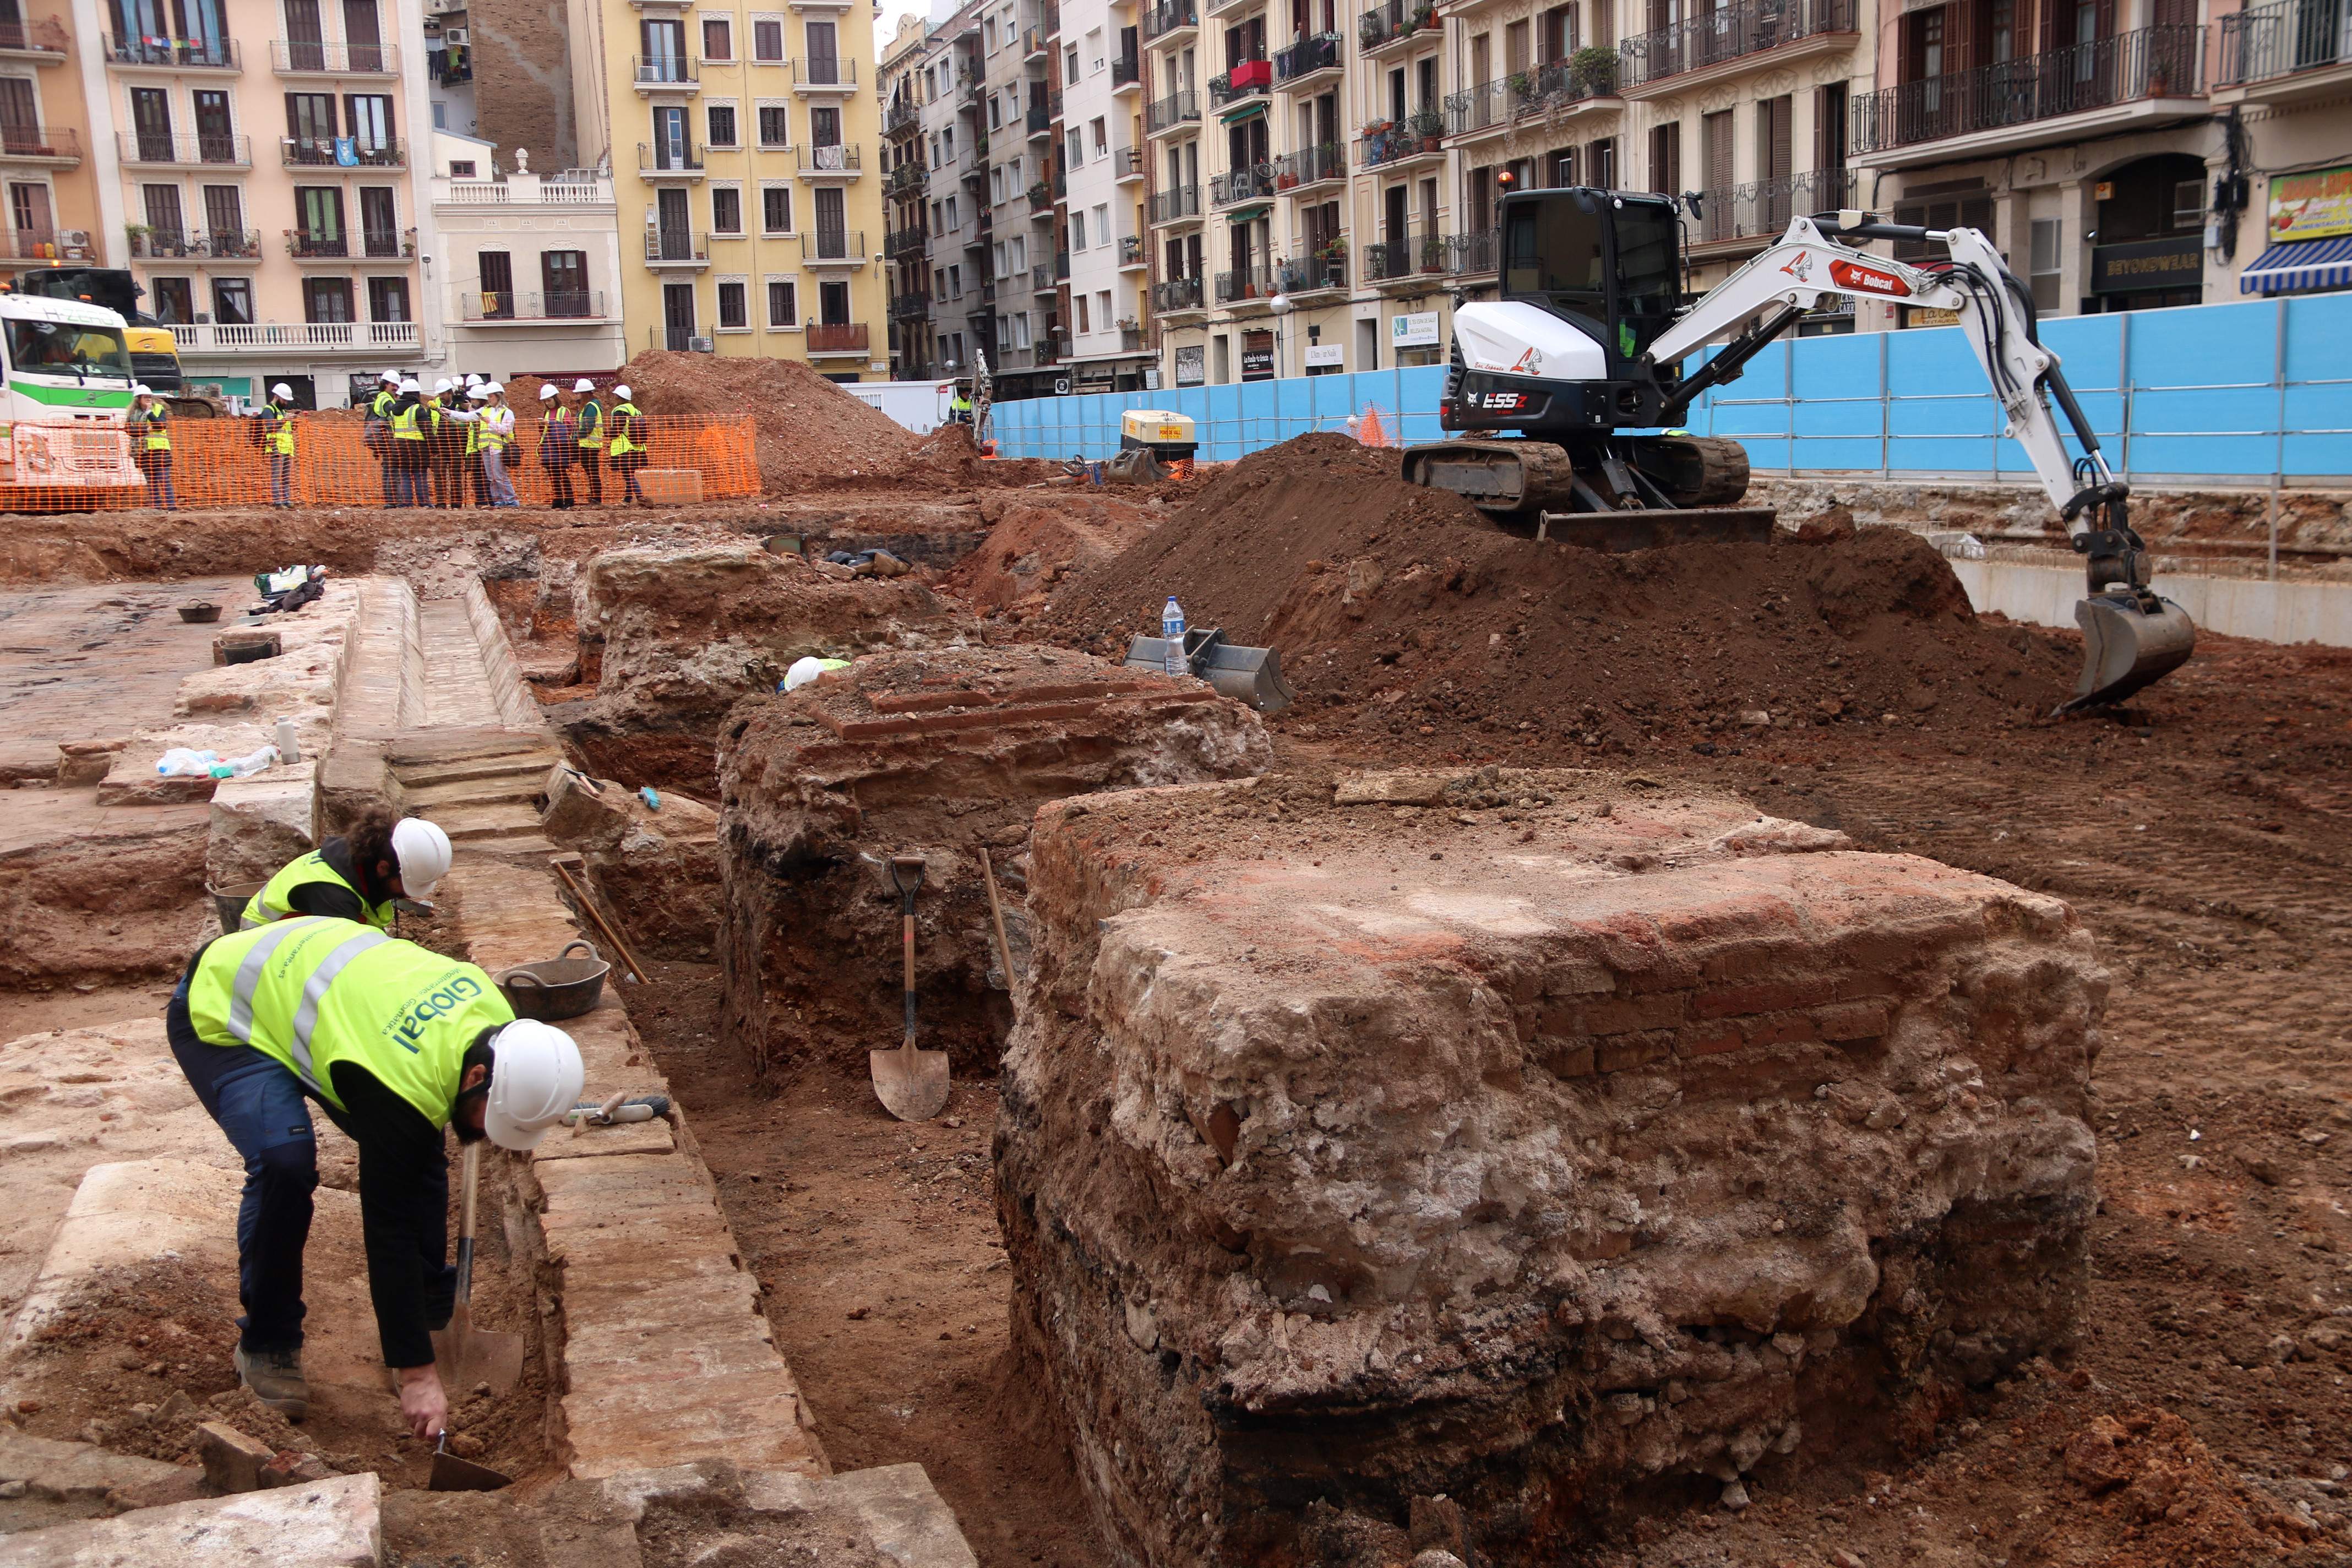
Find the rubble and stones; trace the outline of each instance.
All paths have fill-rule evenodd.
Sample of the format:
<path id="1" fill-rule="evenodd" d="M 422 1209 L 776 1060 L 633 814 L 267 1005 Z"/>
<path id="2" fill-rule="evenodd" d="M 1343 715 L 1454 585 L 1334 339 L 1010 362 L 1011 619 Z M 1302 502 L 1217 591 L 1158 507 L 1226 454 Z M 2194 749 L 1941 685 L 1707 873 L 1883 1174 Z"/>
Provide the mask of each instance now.
<path id="1" fill-rule="evenodd" d="M 992 937 L 978 852 L 991 850 L 1008 906 L 1019 903 L 1029 819 L 1041 802 L 1097 790 L 1185 783 L 1259 772 L 1271 757 L 1257 715 L 1201 683 L 1123 668 L 1084 654 L 1028 647 L 888 653 L 865 658 L 794 692 L 739 707 L 723 739 L 721 818 L 729 1031 L 752 1060 L 798 1054 L 833 1057 L 864 1068 L 864 1052 L 899 1037 L 898 901 L 888 879 L 892 856 L 920 855 L 926 877 L 916 904 L 919 1037 L 965 1072 L 992 1070 L 1011 1015 L 1003 990 L 990 987 Z"/>
<path id="2" fill-rule="evenodd" d="M 2084 1115 L 2108 981 L 2079 921 L 2057 900 L 1914 858 L 1853 852 L 1840 837 L 1691 787 L 1580 773 L 1489 773 L 1357 787 L 1342 808 L 1325 782 L 1282 777 L 1060 800 L 1039 810 L 1030 879 L 1035 958 L 1004 1066 L 997 1208 L 1013 1266 L 1015 1343 L 1067 1421 L 1103 1531 L 1119 1553 L 1150 1563 L 1297 1562 L 1309 1530 L 1300 1499 L 1397 1531 L 1417 1498 L 1457 1503 L 1475 1562 L 1543 1563 L 1630 1506 L 1904 1437 L 1970 1389 L 2076 1339 L 2085 1295 L 2095 1148 Z"/>
<path id="3" fill-rule="evenodd" d="M 552 767 L 545 785 L 541 829 L 547 839 L 563 849 L 581 852 L 595 894 L 625 923 L 630 942 L 640 953 L 667 959 L 711 960 L 721 914 L 717 811 L 677 790 L 655 791 L 651 799 L 614 780 L 594 780 L 562 763 Z"/>

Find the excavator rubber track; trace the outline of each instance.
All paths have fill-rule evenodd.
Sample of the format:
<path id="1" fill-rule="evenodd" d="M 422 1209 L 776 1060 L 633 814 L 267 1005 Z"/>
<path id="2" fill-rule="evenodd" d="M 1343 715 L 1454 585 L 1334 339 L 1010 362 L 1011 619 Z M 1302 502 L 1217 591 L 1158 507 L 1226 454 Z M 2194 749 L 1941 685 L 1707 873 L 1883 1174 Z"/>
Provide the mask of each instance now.
<path id="1" fill-rule="evenodd" d="M 1761 542 L 1770 539 L 1777 515 L 1769 509 L 1736 507 L 1747 488 L 1749 468 L 1745 452 L 1736 441 L 1707 437 L 1663 436 L 1618 437 L 1613 452 L 1579 456 L 1561 445 L 1528 439 L 1456 440 L 1414 446 L 1403 454 L 1402 474 L 1408 482 L 1451 490 L 1505 524 L 1547 540 L 1614 553 L 1701 542 Z"/>

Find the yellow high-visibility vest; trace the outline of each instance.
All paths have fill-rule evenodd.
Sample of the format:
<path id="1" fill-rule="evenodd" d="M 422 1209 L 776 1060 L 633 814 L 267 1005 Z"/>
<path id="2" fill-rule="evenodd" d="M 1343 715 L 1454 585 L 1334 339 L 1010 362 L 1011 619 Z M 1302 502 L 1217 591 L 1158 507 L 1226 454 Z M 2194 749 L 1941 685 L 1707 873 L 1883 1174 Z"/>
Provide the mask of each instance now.
<path id="1" fill-rule="evenodd" d="M 290 899 L 295 889 L 307 884 L 326 884 L 351 890 L 367 910 L 367 924 L 386 930 L 392 925 L 395 909 L 391 900 L 371 907 L 354 886 L 329 865 L 318 850 L 299 857 L 281 868 L 248 902 L 243 913 L 241 929 L 249 929 L 293 915 Z"/>

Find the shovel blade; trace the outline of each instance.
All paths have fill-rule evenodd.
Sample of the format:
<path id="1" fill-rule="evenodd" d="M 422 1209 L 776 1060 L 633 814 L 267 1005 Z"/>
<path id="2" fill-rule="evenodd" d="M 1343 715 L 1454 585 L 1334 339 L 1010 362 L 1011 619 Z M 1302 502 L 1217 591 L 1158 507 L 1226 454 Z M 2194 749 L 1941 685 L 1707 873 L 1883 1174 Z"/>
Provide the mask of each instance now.
<path id="1" fill-rule="evenodd" d="M 436 1452 L 428 1484 L 430 1491 L 484 1491 L 499 1489 L 511 1484 L 511 1478 L 502 1473 L 444 1451 Z"/>
<path id="2" fill-rule="evenodd" d="M 940 1113 L 950 1096 L 949 1058 L 946 1052 L 900 1047 L 869 1051 L 869 1067 L 877 1097 L 895 1119 L 908 1121 L 927 1121 Z"/>
<path id="3" fill-rule="evenodd" d="M 2063 712 L 2119 701 L 2171 672 L 2189 658 L 2195 647 L 2195 626 L 2186 612 L 2171 601 L 2156 598 L 2153 611 L 2138 596 L 2126 591 L 2091 595 L 2076 603 L 2075 615 L 2084 633 L 2085 660 L 2075 695 L 2057 710 Z"/>
<path id="4" fill-rule="evenodd" d="M 520 1334 L 475 1330 L 462 1316 L 454 1318 L 449 1327 L 433 1334 L 436 1370 L 453 1399 L 480 1384 L 488 1384 L 495 1396 L 510 1394 L 520 1379 L 525 1354 L 524 1340 Z"/>

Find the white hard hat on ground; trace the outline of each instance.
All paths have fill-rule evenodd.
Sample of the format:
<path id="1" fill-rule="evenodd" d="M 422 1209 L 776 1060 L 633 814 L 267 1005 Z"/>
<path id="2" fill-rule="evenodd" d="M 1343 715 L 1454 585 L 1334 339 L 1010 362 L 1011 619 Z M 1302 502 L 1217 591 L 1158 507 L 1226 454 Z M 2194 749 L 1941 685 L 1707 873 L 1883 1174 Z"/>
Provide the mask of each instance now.
<path id="1" fill-rule="evenodd" d="M 633 395 L 632 389 L 625 384 L 616 384 L 613 390 L 614 397 L 622 401 L 629 401 Z"/>
<path id="2" fill-rule="evenodd" d="M 783 690 L 790 692 L 816 680 L 829 670 L 848 668 L 848 661 L 811 656 L 800 658 L 789 667 L 783 684 Z"/>
<path id="3" fill-rule="evenodd" d="M 412 378 L 404 380 L 399 384 L 398 391 L 404 394 L 415 393 L 420 393 L 422 389 L 420 384 L 415 380 Z"/>
<path id="4" fill-rule="evenodd" d="M 584 1088 L 584 1067 L 577 1044 L 562 1030 L 537 1020 L 518 1020 L 502 1027 L 491 1042 L 494 1058 L 485 1108 L 485 1131 L 499 1147 L 521 1152 L 531 1150 L 579 1101 Z"/>
<path id="5" fill-rule="evenodd" d="M 289 384 L 282 383 L 273 384 L 270 389 L 273 395 L 278 397 L 289 398 L 293 395 L 292 390 Z"/>
<path id="6" fill-rule="evenodd" d="M 585 378 L 582 378 L 576 381 L 572 390 L 576 393 L 592 393 L 595 390 L 593 382 Z"/>
<path id="7" fill-rule="evenodd" d="M 440 826 L 414 816 L 398 822 L 392 836 L 392 845 L 404 894 L 414 900 L 429 899 L 436 884 L 448 872 L 452 862 L 451 842 Z"/>
<path id="8" fill-rule="evenodd" d="M 551 401 L 559 395 L 559 388 L 552 384 L 543 384 L 541 388 L 539 395 L 541 401 Z"/>

